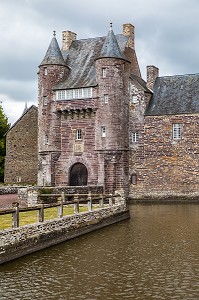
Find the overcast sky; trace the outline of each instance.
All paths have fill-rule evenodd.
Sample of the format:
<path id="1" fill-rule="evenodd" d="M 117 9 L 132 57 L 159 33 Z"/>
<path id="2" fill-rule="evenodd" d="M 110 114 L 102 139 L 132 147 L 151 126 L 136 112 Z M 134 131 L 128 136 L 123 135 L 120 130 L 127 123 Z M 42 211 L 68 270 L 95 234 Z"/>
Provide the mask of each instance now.
<path id="1" fill-rule="evenodd" d="M 109 23 L 113 21 L 113 29 L 115 34 L 122 33 L 122 23 L 132 23 L 135 27 L 135 45 L 143 79 L 146 79 L 146 65 L 156 65 L 160 71 L 160 76 L 182 74 L 199 73 L 199 0 L 0 0 L 0 97 L 4 110 L 11 123 L 15 122 L 22 114 L 26 101 L 29 106 L 33 104 L 37 105 L 37 77 L 38 67 L 44 56 L 52 38 L 53 30 L 57 31 L 57 38 L 61 48 L 61 39 L 62 31 L 69 30 L 76 32 L 78 39 L 107 35 Z"/>

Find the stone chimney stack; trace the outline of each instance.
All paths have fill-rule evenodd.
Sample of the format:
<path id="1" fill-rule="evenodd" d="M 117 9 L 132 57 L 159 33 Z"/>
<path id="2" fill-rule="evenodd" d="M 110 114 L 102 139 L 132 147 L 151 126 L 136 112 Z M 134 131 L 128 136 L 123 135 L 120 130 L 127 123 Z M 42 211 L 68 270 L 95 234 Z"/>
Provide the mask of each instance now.
<path id="1" fill-rule="evenodd" d="M 148 66 L 147 67 L 147 87 L 152 90 L 153 90 L 153 87 L 156 79 L 159 75 L 159 69 L 156 67 L 152 65 Z"/>
<path id="2" fill-rule="evenodd" d="M 77 34 L 73 32 L 69 31 L 63 31 L 62 34 L 62 50 L 65 51 L 69 50 L 70 47 L 73 41 L 77 40 L 76 39 Z"/>
<path id="3" fill-rule="evenodd" d="M 129 37 L 128 46 L 129 47 L 133 49 L 134 49 L 134 26 L 132 24 L 128 23 L 129 24 L 123 24 L 123 35 L 127 36 Z"/>

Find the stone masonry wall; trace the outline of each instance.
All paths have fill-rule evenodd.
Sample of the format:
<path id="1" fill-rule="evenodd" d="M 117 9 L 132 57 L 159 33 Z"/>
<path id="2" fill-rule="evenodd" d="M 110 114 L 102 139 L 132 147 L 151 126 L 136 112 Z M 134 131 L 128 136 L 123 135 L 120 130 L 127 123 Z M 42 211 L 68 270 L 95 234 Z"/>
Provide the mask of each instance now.
<path id="1" fill-rule="evenodd" d="M 150 196 L 155 197 L 178 196 L 190 195 L 189 196 L 199 195 L 199 138 L 198 134 L 199 130 L 199 120 L 198 115 L 175 115 L 171 116 L 149 116 L 145 117 L 144 151 L 144 162 L 137 171 L 138 178 L 137 185 L 131 185 L 131 197 L 136 198 Z M 174 140 L 172 137 L 172 123 L 182 123 L 182 138 L 178 140 Z"/>
<path id="2" fill-rule="evenodd" d="M 115 206 L 100 209 L 90 212 L 83 213 L 71 216 L 66 216 L 62 218 L 29 225 L 28 225 L 13 229 L 8 229 L 1 231 L 0 244 L 0 264 L 17 258 L 30 253 L 34 252 L 70 239 L 86 233 L 120 221 L 129 218 L 129 212 L 124 205 L 113 205 Z"/>
<path id="3" fill-rule="evenodd" d="M 37 177 L 37 168 L 38 164 L 37 151 L 37 122 L 38 114 L 36 106 L 32 106 L 22 117 L 10 130 L 7 134 L 6 139 L 6 148 L 5 171 L 5 177 L 4 179 L 5 183 L 15 183 L 19 182 L 32 184 L 36 183 Z"/>

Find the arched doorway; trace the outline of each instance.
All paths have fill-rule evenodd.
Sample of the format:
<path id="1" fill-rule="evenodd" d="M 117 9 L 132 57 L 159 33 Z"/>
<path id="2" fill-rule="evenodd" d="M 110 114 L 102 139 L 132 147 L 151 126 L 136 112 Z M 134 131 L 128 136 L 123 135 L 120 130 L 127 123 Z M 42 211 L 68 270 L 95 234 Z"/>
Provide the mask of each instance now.
<path id="1" fill-rule="evenodd" d="M 88 173 L 86 166 L 80 163 L 77 163 L 73 165 L 70 171 L 70 186 L 83 186 L 87 185 Z"/>

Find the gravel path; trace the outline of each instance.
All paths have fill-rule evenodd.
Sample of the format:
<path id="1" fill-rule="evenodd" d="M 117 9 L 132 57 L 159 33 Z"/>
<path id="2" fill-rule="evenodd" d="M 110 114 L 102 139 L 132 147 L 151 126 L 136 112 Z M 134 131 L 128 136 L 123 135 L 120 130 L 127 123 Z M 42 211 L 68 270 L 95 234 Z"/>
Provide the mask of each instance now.
<path id="1" fill-rule="evenodd" d="M 0 208 L 11 207 L 13 202 L 16 202 L 17 200 L 17 194 L 7 194 L 3 195 L 0 195 Z"/>

